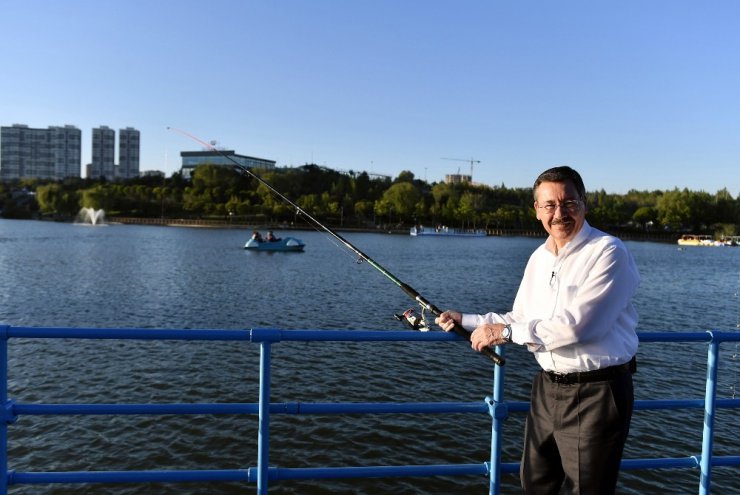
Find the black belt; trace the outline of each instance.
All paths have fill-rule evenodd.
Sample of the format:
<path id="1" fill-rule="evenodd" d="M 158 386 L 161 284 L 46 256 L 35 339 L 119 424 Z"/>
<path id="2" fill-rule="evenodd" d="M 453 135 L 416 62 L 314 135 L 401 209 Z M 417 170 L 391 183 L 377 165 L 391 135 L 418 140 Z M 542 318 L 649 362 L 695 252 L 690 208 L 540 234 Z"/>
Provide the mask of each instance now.
<path id="1" fill-rule="evenodd" d="M 548 376 L 551 382 L 561 384 L 570 384 L 603 381 L 614 379 L 625 373 L 636 373 L 636 358 L 634 357 L 627 363 L 596 370 L 581 372 L 575 372 L 564 374 L 546 370 L 543 370 L 543 373 Z"/>

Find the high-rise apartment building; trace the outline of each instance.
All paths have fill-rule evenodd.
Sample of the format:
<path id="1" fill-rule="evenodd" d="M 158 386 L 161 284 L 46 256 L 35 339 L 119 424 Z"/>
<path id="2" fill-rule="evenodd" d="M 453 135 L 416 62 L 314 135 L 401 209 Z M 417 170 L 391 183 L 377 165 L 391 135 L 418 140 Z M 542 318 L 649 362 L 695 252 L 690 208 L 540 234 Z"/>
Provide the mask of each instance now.
<path id="1" fill-rule="evenodd" d="M 105 178 L 109 180 L 115 179 L 115 130 L 105 126 L 101 126 L 92 130 L 92 155 L 91 166 L 89 170 L 88 177 L 94 179 Z"/>
<path id="2" fill-rule="evenodd" d="M 72 125 L 58 126 L 50 126 L 46 129 L 32 128 L 22 124 L 14 124 L 13 126 L 0 128 L 0 180 L 12 180 L 24 178 L 32 178 L 56 180 L 61 180 L 68 177 L 80 177 L 81 161 L 81 131 Z"/>
<path id="3" fill-rule="evenodd" d="M 119 145 L 118 172 L 117 177 L 123 179 L 139 178 L 140 166 L 140 132 L 131 127 L 119 130 Z"/>
<path id="4" fill-rule="evenodd" d="M 66 125 L 63 127 L 55 127 L 49 128 L 52 134 L 51 143 L 55 179 L 59 180 L 70 177 L 79 178 L 81 170 L 81 130 L 71 125 Z"/>
<path id="5" fill-rule="evenodd" d="M 92 159 L 87 171 L 87 177 L 96 179 L 103 178 L 110 180 L 135 178 L 139 176 L 140 160 L 140 131 L 130 127 L 119 130 L 118 153 L 118 166 L 115 162 L 115 130 L 105 126 L 101 126 L 92 130 Z"/>
<path id="6" fill-rule="evenodd" d="M 46 129 L 29 127 L 23 124 L 15 124 L 9 127 L 0 127 L 0 180 L 14 180 L 25 178 L 60 180 L 70 177 L 80 178 L 81 169 L 81 131 L 73 125 L 57 126 L 50 126 Z M 137 178 L 140 172 L 140 132 L 132 127 L 119 130 L 119 165 L 115 165 L 115 130 L 105 126 L 93 129 L 92 137 L 92 163 L 87 166 L 86 177 L 91 178 L 105 178 L 109 180 Z"/>

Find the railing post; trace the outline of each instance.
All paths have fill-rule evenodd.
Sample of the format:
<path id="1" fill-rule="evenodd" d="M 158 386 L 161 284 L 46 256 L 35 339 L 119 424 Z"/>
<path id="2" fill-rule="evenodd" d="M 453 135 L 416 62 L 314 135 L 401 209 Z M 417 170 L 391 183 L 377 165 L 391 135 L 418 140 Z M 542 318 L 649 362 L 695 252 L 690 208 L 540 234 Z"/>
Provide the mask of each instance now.
<path id="1" fill-rule="evenodd" d="M 716 399 L 717 373 L 719 350 L 719 342 L 713 337 L 709 345 L 707 365 L 707 373 L 705 399 L 705 408 L 702 447 L 702 452 L 700 462 L 700 484 L 699 495 L 708 495 L 711 491 L 712 452 L 713 446 L 714 421 L 716 412 L 716 407 L 715 403 Z"/>
<path id="2" fill-rule="evenodd" d="M 8 326 L 4 325 L 0 327 L 0 405 L 3 409 L 3 416 L 0 422 L 0 475 L 3 479 L 0 483 L 0 495 L 7 495 L 8 485 L 8 466 L 7 459 L 8 437 L 8 417 L 6 409 L 8 404 Z"/>
<path id="3" fill-rule="evenodd" d="M 260 377 L 259 400 L 259 423 L 258 446 L 258 459 L 257 492 L 260 495 L 267 495 L 268 491 L 269 461 L 269 443 L 270 403 L 271 345 L 271 341 L 262 341 L 260 345 Z"/>
<path id="4" fill-rule="evenodd" d="M 492 421 L 491 455 L 490 459 L 489 478 L 489 495 L 498 495 L 500 489 L 501 447 L 503 434 L 502 429 L 502 415 L 499 414 L 502 407 L 504 386 L 504 368 L 498 365 L 494 365 L 494 372 L 492 404 L 489 404 Z M 504 350 L 503 346 L 497 346 L 496 351 L 500 356 L 504 357 Z"/>

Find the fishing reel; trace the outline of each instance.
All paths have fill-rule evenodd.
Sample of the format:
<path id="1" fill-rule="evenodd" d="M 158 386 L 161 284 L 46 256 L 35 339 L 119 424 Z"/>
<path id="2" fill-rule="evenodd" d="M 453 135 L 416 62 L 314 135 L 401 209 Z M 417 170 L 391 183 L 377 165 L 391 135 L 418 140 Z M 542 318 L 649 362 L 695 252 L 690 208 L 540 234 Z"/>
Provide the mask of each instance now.
<path id="1" fill-rule="evenodd" d="M 424 310 L 422 307 L 422 314 L 418 316 L 415 312 L 413 308 L 405 311 L 402 315 L 394 314 L 395 318 L 400 321 L 401 321 L 413 330 L 417 330 L 422 332 L 426 332 L 430 330 L 430 329 L 424 317 Z"/>

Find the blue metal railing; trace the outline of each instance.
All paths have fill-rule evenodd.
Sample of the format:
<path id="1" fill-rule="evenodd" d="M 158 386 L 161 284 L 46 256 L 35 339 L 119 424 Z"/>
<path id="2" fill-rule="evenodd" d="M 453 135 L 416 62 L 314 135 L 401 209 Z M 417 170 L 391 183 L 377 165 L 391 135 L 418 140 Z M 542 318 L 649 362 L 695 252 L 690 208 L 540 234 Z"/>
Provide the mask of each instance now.
<path id="1" fill-rule="evenodd" d="M 527 412 L 529 404 L 525 402 L 505 402 L 504 397 L 504 368 L 495 366 L 492 396 L 479 403 L 459 402 L 403 403 L 270 403 L 271 348 L 274 343 L 286 341 L 386 341 L 453 341 L 461 338 L 453 334 L 441 332 L 411 332 L 259 329 L 239 330 L 116 329 L 0 326 L 0 404 L 4 404 L 4 421 L 0 422 L 0 471 L 7 473 L 0 482 L 0 495 L 7 495 L 9 485 L 51 483 L 91 483 L 202 482 L 233 481 L 256 483 L 258 494 L 267 494 L 268 483 L 283 480 L 393 477 L 400 476 L 444 476 L 489 475 L 489 494 L 499 494 L 501 473 L 517 473 L 520 463 L 503 463 L 501 459 L 502 425 L 511 412 Z M 42 404 L 18 403 L 8 398 L 8 343 L 12 338 L 42 338 L 231 341 L 246 341 L 260 344 L 260 383 L 258 403 L 137 404 Z M 224 470 L 85 471 L 65 472 L 18 472 L 8 470 L 8 426 L 24 415 L 74 415 L 258 414 L 258 467 Z M 271 414 L 481 413 L 488 412 L 492 419 L 491 456 L 487 462 L 464 464 L 352 467 L 281 468 L 269 466 Z M 713 456 L 714 421 L 717 408 L 740 408 L 740 399 L 716 399 L 719 347 L 722 342 L 740 342 L 740 332 L 702 332 L 690 333 L 652 332 L 639 334 L 641 342 L 704 342 L 709 343 L 705 397 L 701 399 L 635 401 L 635 409 L 669 409 L 704 408 L 704 420 L 701 454 L 682 458 L 624 459 L 621 469 L 700 468 L 699 495 L 710 494 L 712 468 L 716 466 L 740 466 L 740 456 Z"/>

